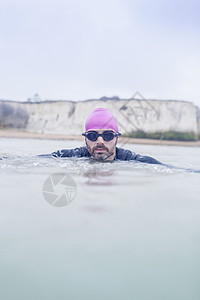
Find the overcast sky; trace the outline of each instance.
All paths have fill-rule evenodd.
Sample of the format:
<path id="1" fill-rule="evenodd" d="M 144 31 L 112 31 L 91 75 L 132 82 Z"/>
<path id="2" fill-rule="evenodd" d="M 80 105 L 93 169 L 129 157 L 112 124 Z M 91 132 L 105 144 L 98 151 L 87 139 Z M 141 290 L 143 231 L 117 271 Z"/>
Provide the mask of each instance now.
<path id="1" fill-rule="evenodd" d="M 0 99 L 19 100 L 24 101 L 38 92 L 42 99 L 82 100 L 94 98 L 118 96 L 122 98 L 129 98 L 138 90 L 146 99 L 161 99 L 188 100 L 200 106 L 200 2 L 195 0 L 186 1 L 181 0 L 69 0 L 0 0 Z"/>

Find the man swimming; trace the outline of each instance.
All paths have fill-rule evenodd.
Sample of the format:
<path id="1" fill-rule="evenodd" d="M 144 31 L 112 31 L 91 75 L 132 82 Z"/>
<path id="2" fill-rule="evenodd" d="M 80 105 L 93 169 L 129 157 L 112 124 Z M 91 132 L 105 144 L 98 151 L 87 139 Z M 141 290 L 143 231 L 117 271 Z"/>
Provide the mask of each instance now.
<path id="1" fill-rule="evenodd" d="M 51 154 L 54 157 L 86 157 L 94 159 L 100 161 L 104 161 L 123 160 L 128 161 L 132 160 L 145 163 L 154 164 L 162 164 L 154 158 L 147 156 L 142 156 L 131 151 L 116 147 L 118 141 L 118 137 L 121 135 L 118 131 L 118 127 L 117 122 L 111 112 L 104 108 L 96 108 L 89 116 L 86 121 L 85 126 L 85 132 L 82 134 L 85 138 L 86 145 L 87 146 L 73 149 L 65 149 L 56 151 Z"/>

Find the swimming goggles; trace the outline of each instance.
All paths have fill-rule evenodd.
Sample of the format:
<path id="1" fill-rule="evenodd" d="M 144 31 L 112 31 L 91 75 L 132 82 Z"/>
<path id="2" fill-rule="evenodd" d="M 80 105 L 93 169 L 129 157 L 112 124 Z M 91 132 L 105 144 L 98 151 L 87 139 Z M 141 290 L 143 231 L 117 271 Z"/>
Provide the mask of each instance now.
<path id="1" fill-rule="evenodd" d="M 88 131 L 90 132 L 86 132 L 81 135 L 85 136 L 88 140 L 92 141 L 96 141 L 100 135 L 102 137 L 104 141 L 110 141 L 114 139 L 116 137 L 121 135 L 120 133 L 116 133 L 112 131 L 105 131 L 101 134 L 97 133 L 99 132 L 93 131 Z"/>

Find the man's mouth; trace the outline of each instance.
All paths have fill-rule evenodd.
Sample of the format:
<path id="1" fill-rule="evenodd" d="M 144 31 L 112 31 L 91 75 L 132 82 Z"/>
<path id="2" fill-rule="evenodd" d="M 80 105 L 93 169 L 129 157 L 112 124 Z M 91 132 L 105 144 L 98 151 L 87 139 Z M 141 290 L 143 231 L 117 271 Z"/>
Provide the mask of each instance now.
<path id="1" fill-rule="evenodd" d="M 96 148 L 95 151 L 99 152 L 103 152 L 107 150 L 104 148 Z"/>
<path id="2" fill-rule="evenodd" d="M 103 147 L 95 147 L 94 150 L 96 152 L 103 152 L 107 151 L 107 149 Z"/>

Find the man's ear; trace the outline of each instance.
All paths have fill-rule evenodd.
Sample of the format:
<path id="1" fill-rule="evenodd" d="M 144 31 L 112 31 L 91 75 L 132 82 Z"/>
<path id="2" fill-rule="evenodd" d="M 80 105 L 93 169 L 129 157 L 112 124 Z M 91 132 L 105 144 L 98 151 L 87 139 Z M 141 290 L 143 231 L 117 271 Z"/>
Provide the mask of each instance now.
<path id="1" fill-rule="evenodd" d="M 87 144 L 87 139 L 85 137 L 85 141 L 86 147 L 86 149 L 88 145 Z"/>

